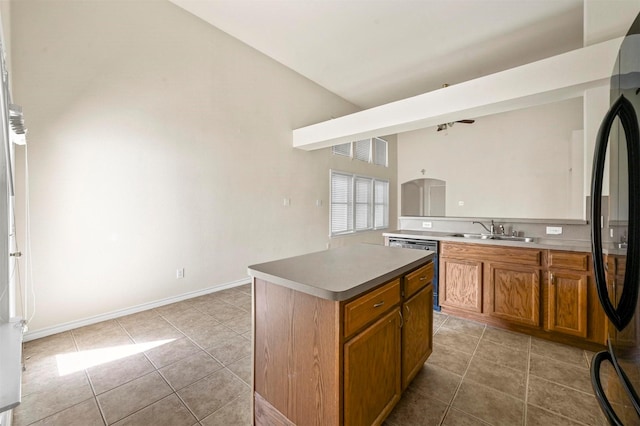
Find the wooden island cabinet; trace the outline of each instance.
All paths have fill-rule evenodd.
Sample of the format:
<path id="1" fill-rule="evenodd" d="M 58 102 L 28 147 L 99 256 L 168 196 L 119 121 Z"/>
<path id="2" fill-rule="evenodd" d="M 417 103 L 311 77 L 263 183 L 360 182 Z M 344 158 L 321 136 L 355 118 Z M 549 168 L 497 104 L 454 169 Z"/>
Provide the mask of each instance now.
<path id="1" fill-rule="evenodd" d="M 606 319 L 598 301 L 589 253 L 547 249 L 442 241 L 440 249 L 440 301 L 444 312 L 543 338 L 595 349 L 606 342 Z"/>
<path id="2" fill-rule="evenodd" d="M 403 391 L 420 370 L 432 351 L 433 288 L 432 283 L 434 269 L 432 252 L 367 245 L 337 249 L 249 267 L 253 277 L 254 339 L 253 367 L 254 425 L 381 425 L 398 401 Z M 344 278 L 344 274 L 359 277 L 352 281 Z M 320 267 L 331 268 L 331 271 L 313 271 Z"/>

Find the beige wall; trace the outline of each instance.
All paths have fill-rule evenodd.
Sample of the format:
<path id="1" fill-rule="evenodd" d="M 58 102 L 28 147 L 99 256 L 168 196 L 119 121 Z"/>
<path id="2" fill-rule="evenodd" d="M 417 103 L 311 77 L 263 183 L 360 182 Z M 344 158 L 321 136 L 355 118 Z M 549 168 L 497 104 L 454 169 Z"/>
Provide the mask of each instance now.
<path id="1" fill-rule="evenodd" d="M 329 149 L 309 153 L 291 148 L 292 129 L 356 111 L 357 108 L 166 1 L 113 1 L 85 2 L 21 0 L 12 4 L 13 44 L 15 98 L 24 108 L 28 130 L 32 254 L 36 309 L 30 330 L 40 330 L 212 287 L 247 281 L 247 265 L 363 240 L 382 242 L 381 232 L 359 234 L 355 239 L 329 239 L 329 169 L 334 168 L 390 178 L 394 190 L 396 167 L 383 168 L 332 156 Z M 175 279 L 177 267 L 185 267 L 185 279 Z M 23 212 L 19 212 L 20 231 L 24 237 Z M 391 223 L 396 223 L 394 194 Z M 395 166 L 395 142 L 389 152 Z M 283 198 L 291 199 L 291 206 L 284 207 Z M 18 190 L 24 195 L 23 179 Z"/>
<path id="2" fill-rule="evenodd" d="M 572 150 L 574 131 L 582 129 L 582 98 L 478 118 L 474 124 L 457 124 L 446 131 L 437 132 L 435 126 L 398 135 L 398 183 L 424 177 L 446 180 L 446 215 L 456 217 L 520 218 L 583 218 L 584 205 L 572 205 L 570 194 L 577 178 L 581 185 L 583 170 L 570 170 L 576 159 L 581 159 L 583 154 L 578 150 Z M 459 201 L 465 202 L 463 206 L 458 205 Z"/>
<path id="3" fill-rule="evenodd" d="M 583 33 L 584 45 L 587 46 L 622 36 L 626 35 L 629 28 L 640 11 L 640 2 L 637 0 L 584 0 L 584 28 Z"/>
<path id="4" fill-rule="evenodd" d="M 400 183 L 422 177 L 420 170 L 426 169 L 425 176 L 440 179 L 451 176 L 447 186 L 447 216 L 519 217 L 542 218 L 585 218 L 582 196 L 590 191 L 590 172 L 595 135 L 609 104 L 608 86 L 586 90 L 582 105 L 578 107 L 576 100 L 570 101 L 571 107 L 565 110 L 563 104 L 545 105 L 536 109 L 521 110 L 479 119 L 474 126 L 457 126 L 445 137 L 430 128 L 398 135 L 398 179 Z M 624 35 L 640 10 L 640 3 L 636 0 L 586 0 L 584 8 L 584 46 Z M 568 143 L 573 153 L 569 163 L 559 161 L 559 155 Z M 550 183 L 558 188 L 553 193 L 538 190 Z M 579 182 L 575 172 L 580 170 L 586 178 Z M 463 191 L 451 187 L 464 182 Z M 466 206 L 458 206 L 458 201 L 464 201 Z M 583 156 L 581 166 L 577 153 Z M 532 145 L 526 146 L 522 141 L 527 141 Z M 497 193 L 499 198 L 492 197 Z"/>

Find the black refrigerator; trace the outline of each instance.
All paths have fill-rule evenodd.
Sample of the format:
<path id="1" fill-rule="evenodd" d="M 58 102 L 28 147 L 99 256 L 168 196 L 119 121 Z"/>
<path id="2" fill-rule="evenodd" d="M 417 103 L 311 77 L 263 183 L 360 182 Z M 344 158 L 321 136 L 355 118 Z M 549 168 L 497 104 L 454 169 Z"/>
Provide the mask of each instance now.
<path id="1" fill-rule="evenodd" d="M 591 215 L 590 219 L 594 273 L 599 299 L 608 318 L 608 334 L 607 349 L 594 355 L 591 364 L 591 379 L 598 403 L 611 425 L 640 425 L 640 400 L 638 396 L 640 389 L 640 307 L 638 303 L 638 292 L 640 283 L 640 133 L 638 120 L 640 112 L 640 14 L 635 20 L 621 46 L 611 78 L 610 107 L 600 126 L 595 147 L 591 187 Z"/>

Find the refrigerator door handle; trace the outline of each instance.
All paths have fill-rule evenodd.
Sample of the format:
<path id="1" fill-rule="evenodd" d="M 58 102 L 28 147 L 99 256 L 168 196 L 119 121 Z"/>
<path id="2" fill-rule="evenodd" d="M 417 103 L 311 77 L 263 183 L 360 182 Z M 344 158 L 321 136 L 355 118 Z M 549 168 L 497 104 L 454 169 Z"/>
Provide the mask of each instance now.
<path id="1" fill-rule="evenodd" d="M 611 107 L 605 116 L 598 132 L 592 172 L 591 193 L 591 216 L 590 220 L 594 271 L 597 291 L 602 307 L 613 325 L 619 330 L 625 328 L 631 320 L 635 312 L 638 298 L 638 281 L 640 262 L 638 254 L 640 239 L 640 211 L 639 207 L 640 181 L 640 167 L 629 167 L 629 218 L 628 241 L 626 260 L 625 278 L 621 296 L 617 308 L 613 305 L 607 290 L 606 275 L 604 269 L 601 224 L 602 183 L 610 131 L 617 116 L 623 128 L 627 147 L 628 164 L 640 164 L 640 132 L 636 114 L 632 104 L 622 94 Z"/>
<path id="2" fill-rule="evenodd" d="M 592 359 L 590 371 L 592 384 L 596 398 L 610 424 L 617 426 L 624 426 L 622 422 L 616 414 L 611 404 L 605 394 L 602 385 L 600 377 L 600 369 L 602 362 L 607 361 L 612 362 L 612 358 L 608 351 L 602 351 L 595 354 Z"/>

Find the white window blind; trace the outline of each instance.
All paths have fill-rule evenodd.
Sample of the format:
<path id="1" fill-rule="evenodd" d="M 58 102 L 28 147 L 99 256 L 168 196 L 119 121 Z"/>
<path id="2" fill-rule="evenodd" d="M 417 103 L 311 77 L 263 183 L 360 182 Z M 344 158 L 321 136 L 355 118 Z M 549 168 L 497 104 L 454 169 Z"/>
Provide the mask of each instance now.
<path id="1" fill-rule="evenodd" d="M 353 176 L 331 171 L 331 197 L 330 222 L 332 234 L 338 234 L 353 231 Z"/>
<path id="2" fill-rule="evenodd" d="M 365 139 L 367 140 L 362 140 L 354 142 L 354 158 L 363 161 L 367 162 L 371 162 L 371 139 Z"/>
<path id="3" fill-rule="evenodd" d="M 347 144 L 336 145 L 332 147 L 333 153 L 333 154 L 347 156 L 351 157 L 351 148 L 352 144 L 350 143 L 345 143 Z"/>
<path id="4" fill-rule="evenodd" d="M 330 232 L 332 236 L 348 233 L 388 227 L 389 203 L 389 181 L 363 176 L 357 176 L 352 174 L 331 170 L 330 185 L 331 192 L 330 197 L 331 202 L 330 211 Z"/>
<path id="5" fill-rule="evenodd" d="M 379 138 L 373 138 L 374 148 L 374 164 L 379 165 L 386 167 L 388 166 L 388 147 L 387 149 L 388 144 L 386 140 Z"/>
<path id="6" fill-rule="evenodd" d="M 374 189 L 374 216 L 375 220 L 374 227 L 376 229 L 388 227 L 389 221 L 388 215 L 389 213 L 389 181 L 375 180 Z"/>
<path id="7" fill-rule="evenodd" d="M 373 179 L 364 177 L 355 177 L 355 230 L 364 230 L 372 228 L 371 220 L 372 218 L 372 192 L 373 188 L 372 185 Z"/>

